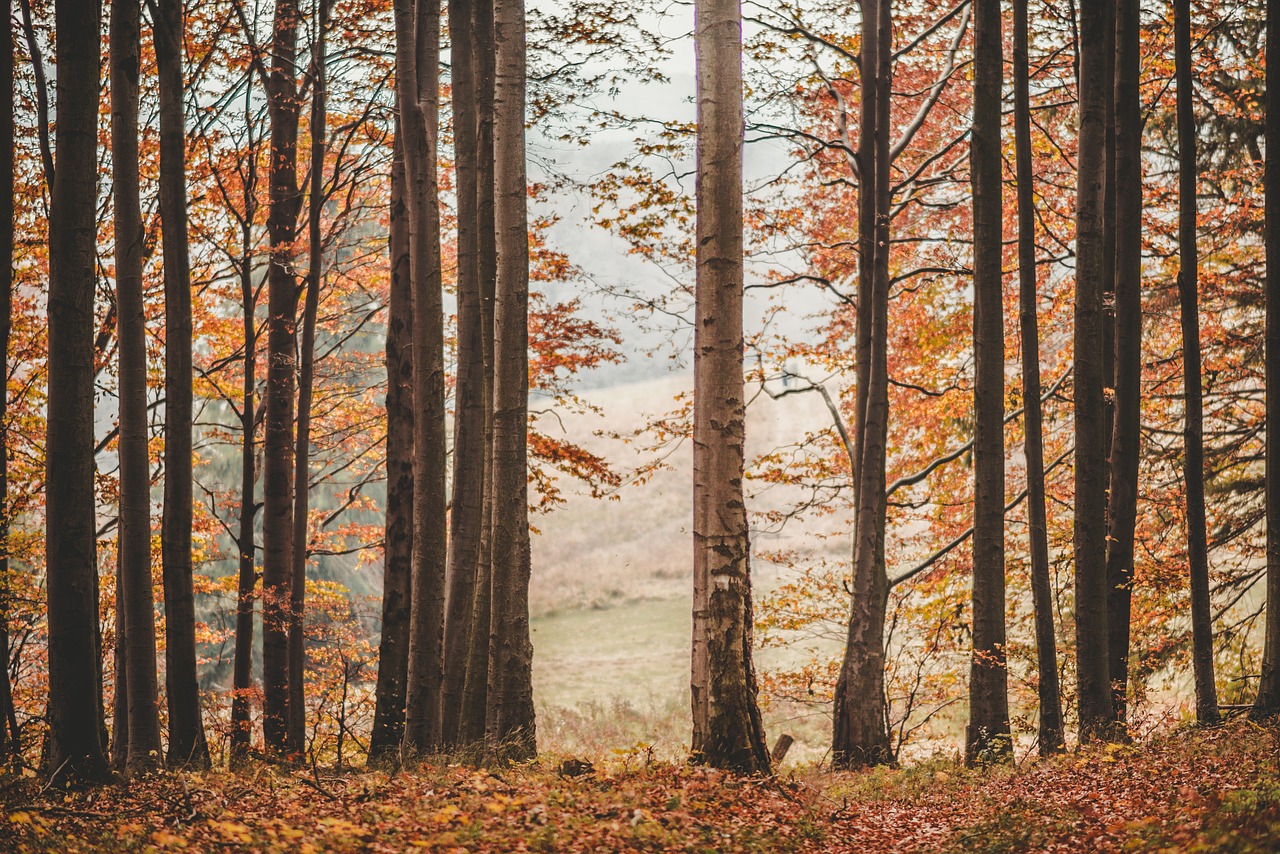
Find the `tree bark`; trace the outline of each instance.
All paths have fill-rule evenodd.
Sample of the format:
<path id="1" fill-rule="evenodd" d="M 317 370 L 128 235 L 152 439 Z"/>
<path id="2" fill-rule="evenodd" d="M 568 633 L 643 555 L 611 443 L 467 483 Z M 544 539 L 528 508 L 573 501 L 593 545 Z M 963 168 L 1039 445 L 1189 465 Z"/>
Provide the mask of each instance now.
<path id="1" fill-rule="evenodd" d="M 438 748 L 440 741 L 445 564 L 447 559 L 446 498 L 446 440 L 444 394 L 443 323 L 437 169 L 438 137 L 438 79 L 440 12 L 437 0 L 398 0 L 395 6 L 397 87 L 406 167 L 414 314 L 413 351 L 415 412 L 414 463 L 414 516 L 409 659 L 407 678 L 404 748 L 408 754 L 426 754 Z"/>
<path id="2" fill-rule="evenodd" d="M 401 135 L 398 128 L 392 159 L 389 242 L 391 270 L 386 347 L 387 387 L 387 501 L 384 544 L 382 619 L 374 721 L 368 750 L 370 763 L 388 762 L 397 756 L 403 739 L 409 640 L 413 509 L 413 374 L 411 342 L 413 300 L 409 250 L 408 218 L 405 203 L 405 180 Z"/>
<path id="3" fill-rule="evenodd" d="M 8 358 L 12 321 L 15 167 L 13 146 L 0 146 L 0 278 L 0 349 L 0 429 L 0 761 L 11 762 L 15 769 L 21 757 L 20 734 L 16 727 L 10 728 L 9 721 L 14 718 L 12 687 L 9 674 L 10 660 L 9 616 L 12 605 L 9 581 L 9 568 L 8 431 Z M 0 0 L 0 13 L 4 17 L 6 38 L 0 50 L 0 137 L 13 140 L 15 132 L 14 107 L 14 85 L 15 61 L 13 45 L 15 37 L 12 0 Z"/>
<path id="4" fill-rule="evenodd" d="M 529 257 L 525 147 L 526 65 L 525 13 L 523 0 L 498 0 L 494 4 L 494 187 L 497 264 L 496 279 L 494 383 L 491 620 L 485 750 L 494 758 L 520 760 L 536 753 L 536 733 L 532 686 L 532 651 L 528 607 L 528 590 L 531 567 L 527 496 L 528 296 Z"/>
<path id="5" fill-rule="evenodd" d="M 445 746 L 461 744 L 461 723 L 479 560 L 485 486 L 485 375 L 479 265 L 478 170 L 474 0 L 449 0 L 449 25 L 453 35 L 451 65 L 457 195 L 457 361 L 449 549 L 446 585 L 447 595 L 444 640 L 444 678 L 442 700 L 442 733 Z"/>
<path id="6" fill-rule="evenodd" d="M 1017 183 L 1020 334 L 1022 351 L 1022 383 L 1024 414 L 1024 450 L 1027 474 L 1029 544 L 1034 619 L 1037 648 L 1037 691 L 1039 703 L 1039 751 L 1042 757 L 1063 750 L 1065 745 L 1056 645 L 1052 588 L 1049 568 L 1039 353 L 1037 270 L 1035 238 L 1034 168 L 1031 145 L 1027 0 L 1014 0 L 1014 40 L 1013 51 L 1015 147 Z"/>
<path id="7" fill-rule="evenodd" d="M 112 0 L 110 23 L 110 68 L 112 172 L 114 211 L 119 394 L 119 477 L 118 576 L 122 586 L 117 590 L 124 617 L 127 730 L 127 768 L 136 773 L 159 765 L 162 759 L 158 707 L 157 662 L 151 564 L 150 477 L 148 445 L 147 359 L 143 283 L 144 233 L 140 203 L 138 109 L 141 37 L 139 0 Z"/>
<path id="8" fill-rule="evenodd" d="M 892 8 L 890 0 L 865 0 L 863 33 L 875 33 L 875 39 L 864 38 L 861 58 L 864 84 L 875 87 L 873 150 L 864 163 L 874 161 L 871 184 L 863 177 L 862 186 L 874 193 L 874 226 L 869 293 L 859 298 L 870 301 L 865 410 L 859 426 L 861 458 L 857 468 L 854 560 L 850 620 L 842 666 L 835 690 L 832 762 L 840 769 L 890 763 L 894 760 L 887 729 L 885 693 L 883 631 L 887 607 L 888 583 L 885 566 L 884 543 L 887 502 L 885 492 L 886 450 L 889 409 L 887 368 L 890 196 L 890 108 L 892 69 Z"/>
<path id="9" fill-rule="evenodd" d="M 1266 277 L 1265 368 L 1267 441 L 1266 446 L 1266 611 L 1262 669 L 1258 692 L 1251 715 L 1257 719 L 1280 714 L 1280 147 L 1268 145 L 1265 157 L 1264 193 L 1266 201 L 1265 226 Z M 1280 0 L 1267 0 L 1265 137 L 1269 142 L 1280 140 Z"/>
<path id="10" fill-rule="evenodd" d="M 277 0 L 275 12 L 268 93 L 271 125 L 268 230 L 270 256 L 268 276 L 268 356 L 264 422 L 263 615 L 263 729 L 267 749 L 283 757 L 289 753 L 288 722 L 288 635 L 293 554 L 293 498 L 295 353 L 298 288 L 293 271 L 293 248 L 301 199 L 297 181 L 298 100 L 295 68 L 299 14 L 297 0 Z"/>
<path id="11" fill-rule="evenodd" d="M 1074 534 L 1078 707 L 1080 740 L 1084 742 L 1109 737 L 1115 719 L 1108 658 L 1106 554 L 1106 498 L 1105 423 L 1102 330 L 1102 287 L 1105 261 L 1103 254 L 1106 110 L 1110 81 L 1106 80 L 1105 31 L 1112 23 L 1108 18 L 1106 0 L 1082 0 L 1080 7 L 1080 107 L 1078 161 L 1075 326 L 1074 340 L 1075 478 Z"/>
<path id="12" fill-rule="evenodd" d="M 196 657 L 192 548 L 193 480 L 192 463 L 193 391 L 191 282 L 187 225 L 184 86 L 182 67 L 184 22 L 182 0 L 158 0 L 155 30 L 160 100 L 160 202 L 166 314 L 164 498 L 162 528 L 162 556 L 166 627 L 166 684 L 169 719 L 169 764 L 207 766 L 210 760 L 201 713 Z"/>
<path id="13" fill-rule="evenodd" d="M 966 757 L 969 762 L 1008 761 L 1012 756 L 1007 689 L 1008 678 L 1005 646 L 1004 449 L 1004 375 L 1002 150 L 1001 141 L 1001 96 L 1003 72 L 1002 23 L 999 0 L 974 0 L 974 113 L 970 146 L 971 180 L 973 193 L 975 414 L 974 465 L 975 486 L 972 591 L 973 647 L 970 672 L 970 715 L 966 738 Z"/>
<path id="14" fill-rule="evenodd" d="M 49 229 L 48 337 L 49 341 L 45 469 L 49 704 L 49 773 L 59 781 L 102 782 L 110 775 L 101 734 L 102 704 L 98 619 L 94 469 L 94 312 L 96 237 L 97 115 L 100 74 L 100 3 L 96 0 L 55 0 L 57 78 L 56 170 L 52 190 Z"/>
<path id="15" fill-rule="evenodd" d="M 1108 623 L 1108 670 L 1114 694 L 1116 720 L 1123 722 L 1126 705 L 1131 597 L 1133 580 L 1134 540 L 1137 506 L 1137 481 L 1140 451 L 1141 353 L 1142 318 L 1141 314 L 1142 186 L 1141 140 L 1142 121 L 1139 85 L 1140 25 L 1137 0 L 1115 0 L 1116 16 L 1114 100 L 1115 122 L 1116 219 L 1109 227 L 1115 238 L 1114 275 L 1115 295 L 1114 378 L 1114 404 L 1110 451 L 1107 551 Z"/>
<path id="16" fill-rule="evenodd" d="M 698 762 L 743 773 L 768 773 L 770 761 L 758 704 L 752 649 L 753 633 L 749 530 L 743 486 L 745 455 L 745 396 L 743 390 L 743 244 L 742 159 L 743 153 L 742 24 L 739 0 L 696 0 L 695 11 L 697 98 L 697 259 L 694 358 L 694 571 L 692 665 L 693 758 Z"/>
<path id="17" fill-rule="evenodd" d="M 294 484 L 293 536 L 294 549 L 292 554 L 288 665 L 289 676 L 288 729 L 289 752 L 296 757 L 304 754 L 306 721 L 305 696 L 305 647 L 304 624 L 306 567 L 308 554 L 309 465 L 311 406 L 313 396 L 315 335 L 320 292 L 323 278 L 323 253 L 321 223 L 323 208 L 327 110 L 326 35 L 329 22 L 329 0 L 319 0 L 317 7 L 316 39 L 313 48 L 311 77 L 312 91 L 310 130 L 310 175 L 308 225 L 309 260 L 300 355 Z"/>
<path id="18" fill-rule="evenodd" d="M 467 676 L 464 685 L 459 736 L 463 744 L 477 744 L 484 740 L 487 703 L 488 667 L 491 638 L 492 553 L 494 386 L 494 318 L 497 256 L 494 211 L 493 109 L 494 58 L 493 0 L 473 0 L 475 13 L 475 93 L 477 120 L 477 262 L 480 296 L 481 343 L 483 366 L 483 494 L 480 537 L 471 629 L 468 642 Z"/>
<path id="19" fill-rule="evenodd" d="M 248 136 L 244 196 L 244 213 L 241 222 L 241 257 L 239 262 L 244 348 L 242 372 L 241 436 L 241 490 L 237 543 L 239 551 L 230 736 L 231 763 L 247 760 L 252 737 L 250 711 L 253 655 L 255 587 L 258 581 L 255 560 L 256 472 L 255 453 L 257 360 L 256 294 L 253 282 L 253 229 L 257 208 L 257 150 L 253 134 L 251 86 L 246 86 L 245 105 L 245 125 Z"/>
<path id="20" fill-rule="evenodd" d="M 1198 304 L 1197 191 L 1197 153 L 1191 37 L 1191 13 L 1189 0 L 1174 0 L 1175 72 L 1179 150 L 1179 288 L 1183 353 L 1185 409 L 1183 434 L 1185 455 L 1184 468 L 1190 577 L 1193 659 L 1197 720 L 1202 725 L 1216 725 L 1220 719 L 1215 683 L 1204 477 L 1203 402 Z M 1136 30 L 1138 9 L 1134 0 L 1125 1 L 1134 5 L 1132 22 Z"/>

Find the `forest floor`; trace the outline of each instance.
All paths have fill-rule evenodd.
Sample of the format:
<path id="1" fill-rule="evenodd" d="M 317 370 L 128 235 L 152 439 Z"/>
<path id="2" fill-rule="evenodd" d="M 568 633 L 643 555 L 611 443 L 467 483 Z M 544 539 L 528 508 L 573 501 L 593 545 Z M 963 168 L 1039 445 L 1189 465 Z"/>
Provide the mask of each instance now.
<path id="1" fill-rule="evenodd" d="M 455 765 L 395 773 L 288 771 L 263 764 L 230 772 L 161 774 L 125 785 L 69 794 L 40 790 L 32 780 L 0 782 L 0 850 L 20 852 L 160 851 L 313 852 L 685 851 L 689 852 L 1018 851 L 1280 851 L 1280 730 L 1238 722 L 1209 731 L 1181 730 L 1139 746 L 1092 749 L 1013 767 L 969 771 L 953 761 L 931 760 L 902 769 L 838 774 L 810 769 L 788 770 L 771 779 L 750 779 L 650 760 L 644 752 L 613 754 L 590 771 L 557 758 L 489 773 Z"/>

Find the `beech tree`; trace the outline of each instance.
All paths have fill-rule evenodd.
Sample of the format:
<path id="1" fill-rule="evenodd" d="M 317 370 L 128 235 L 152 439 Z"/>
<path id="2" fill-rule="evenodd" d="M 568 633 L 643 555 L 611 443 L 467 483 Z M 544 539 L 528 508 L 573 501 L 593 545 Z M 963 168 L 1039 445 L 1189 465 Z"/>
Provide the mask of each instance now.
<path id="1" fill-rule="evenodd" d="M 113 0 L 110 18 L 111 159 L 115 240 L 116 309 L 119 369 L 119 471 L 118 578 L 121 583 L 117 595 L 125 621 L 116 628 L 124 631 L 124 687 L 126 719 L 116 718 L 115 726 L 126 734 L 127 766 L 137 772 L 158 765 L 162 758 L 159 718 L 154 603 L 151 568 L 150 476 L 148 446 L 147 362 L 143 283 L 144 231 L 140 204 L 138 111 L 141 35 L 139 0 Z"/>
<path id="2" fill-rule="evenodd" d="M 512 761 L 531 757 L 536 751 L 528 597 L 531 562 L 528 517 L 528 315 L 529 249 L 528 188 L 525 157 L 526 60 L 525 10 L 523 0 L 494 0 L 493 174 L 496 263 L 494 331 L 491 570 L 491 614 L 485 737 L 487 754 Z"/>
<path id="3" fill-rule="evenodd" d="M 48 774 L 58 780 L 105 781 L 110 773 L 102 741 L 102 713 L 94 479 L 94 304 L 96 251 L 95 226 L 101 6 L 98 0 L 57 0 L 55 7 L 57 78 L 56 166 L 53 175 L 49 223 L 48 362 L 48 394 L 46 434 L 45 484 L 48 629 L 49 715 Z"/>
<path id="4" fill-rule="evenodd" d="M 1077 157 L 1076 280 L 1074 347 L 1075 490 L 1074 529 L 1077 688 L 1080 737 L 1083 742 L 1107 737 L 1115 718 L 1109 671 L 1107 619 L 1105 437 L 1102 292 L 1105 257 L 1103 253 L 1106 109 L 1110 87 L 1106 74 L 1105 31 L 1113 25 L 1108 0 L 1081 0 L 1079 39 L 1079 137 Z"/>
<path id="5" fill-rule="evenodd" d="M 694 336 L 694 573 L 692 673 L 693 753 L 695 761 L 748 773 L 767 773 L 770 763 L 758 702 L 752 651 L 753 628 L 748 523 L 743 485 L 746 404 L 743 383 L 743 331 L 742 158 L 743 138 L 741 12 L 738 0 L 698 0 L 694 8 L 697 81 L 697 237 L 696 316 Z"/>

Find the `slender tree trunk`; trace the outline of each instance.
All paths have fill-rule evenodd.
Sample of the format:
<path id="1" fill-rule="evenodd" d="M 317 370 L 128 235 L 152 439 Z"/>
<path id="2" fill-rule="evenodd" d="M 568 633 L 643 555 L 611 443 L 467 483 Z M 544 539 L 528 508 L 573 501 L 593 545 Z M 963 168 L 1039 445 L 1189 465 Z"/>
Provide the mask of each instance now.
<path id="1" fill-rule="evenodd" d="M 57 80 L 56 168 L 50 209 L 48 321 L 49 351 L 45 466 L 49 700 L 49 773 L 59 780 L 105 781 L 110 774 L 99 723 L 103 719 L 98 621 L 94 471 L 94 308 L 96 237 L 97 117 L 100 71 L 100 3 L 96 0 L 56 0 Z"/>
<path id="2" fill-rule="evenodd" d="M 752 654 L 752 604 L 748 526 L 743 485 L 746 402 L 743 390 L 743 330 L 742 155 L 744 130 L 741 57 L 741 11 L 738 0 L 697 0 L 694 11 L 697 79 L 697 267 L 694 360 L 694 569 L 692 667 L 692 750 L 695 761 L 744 773 L 768 773 L 770 760 L 758 705 Z"/>
<path id="3" fill-rule="evenodd" d="M 14 716 L 10 663 L 9 614 L 12 605 L 9 578 L 8 425 L 8 397 L 7 390 L 9 345 L 12 323 L 15 164 L 13 146 L 0 146 L 0 231 L 0 320 L 0 389 L 0 762 L 12 760 L 15 767 L 21 756 L 20 734 L 16 727 L 10 728 L 9 722 Z M 13 140 L 15 131 L 13 86 L 15 73 L 13 12 L 12 0 L 0 0 L 0 13 L 4 17 L 6 38 L 0 50 L 0 137 Z"/>
<path id="4" fill-rule="evenodd" d="M 410 266 L 414 293 L 413 356 L 415 395 L 413 563 L 411 589 L 411 619 L 404 744 L 409 754 L 425 754 L 438 748 L 440 737 L 445 564 L 447 559 L 446 498 L 446 437 L 444 399 L 443 320 L 437 181 L 438 123 L 439 7 L 434 0 L 398 0 L 395 6 L 398 100 L 404 141 L 410 238 Z"/>
<path id="5" fill-rule="evenodd" d="M 491 756 L 517 760 L 532 756 L 537 749 L 532 686 L 532 651 L 528 607 L 528 589 L 531 568 L 527 488 L 528 304 L 528 223 L 524 125 L 526 98 L 526 55 L 524 0 L 496 0 L 494 7 L 495 58 L 494 97 L 494 187 L 497 264 L 495 327 L 494 387 L 491 621 L 486 728 L 486 750 Z"/>
<path id="6" fill-rule="evenodd" d="M 474 0 L 449 0 L 449 20 L 453 41 L 451 64 L 457 194 L 457 328 L 457 370 L 455 386 L 454 459 L 451 499 L 446 614 L 444 637 L 444 680 L 442 700 L 442 734 L 446 746 L 461 744 L 461 723 L 479 560 L 485 486 L 485 375 L 479 265 L 478 169 L 474 7 Z"/>
<path id="7" fill-rule="evenodd" d="M 849 462 L 856 493 L 863 453 L 868 392 L 870 384 L 873 274 L 875 259 L 875 220 L 876 210 L 875 177 L 877 165 L 876 156 L 877 87 L 875 83 L 877 68 L 878 45 L 875 33 L 880 0 L 859 0 L 862 22 L 862 49 L 860 53 L 860 102 L 858 156 L 858 238 L 859 260 L 855 339 L 855 383 L 854 458 Z"/>
<path id="8" fill-rule="evenodd" d="M 1007 690 L 1007 666 L 1005 648 L 1004 448 L 1003 433 L 1004 373 L 1002 147 L 1001 142 L 1001 96 L 1003 72 L 1002 23 L 999 0 L 974 0 L 974 111 L 970 151 L 974 227 L 974 292 L 975 424 L 974 457 L 975 489 L 973 550 L 973 646 L 970 674 L 970 717 L 966 737 L 966 757 L 969 762 L 1006 761 L 1012 756 Z"/>
<path id="9" fill-rule="evenodd" d="M 1262 718 L 1280 714 L 1280 146 L 1268 144 L 1265 157 L 1264 191 L 1266 200 L 1265 225 L 1266 271 L 1266 422 L 1267 426 L 1266 459 L 1266 585 L 1267 597 L 1262 670 L 1258 691 L 1251 717 Z M 1266 48 L 1267 68 L 1265 135 L 1270 144 L 1280 139 L 1280 0 L 1268 0 Z"/>
<path id="10" fill-rule="evenodd" d="M 1013 49 L 1015 146 L 1016 152 L 1018 225 L 1019 296 L 1026 470 L 1027 474 L 1029 547 L 1037 656 L 1039 715 L 1039 754 L 1048 755 L 1064 749 L 1064 733 L 1058 671 L 1052 589 L 1049 568 L 1039 353 L 1038 306 L 1035 234 L 1034 168 L 1031 146 L 1027 0 L 1014 0 L 1014 44 Z"/>
<path id="11" fill-rule="evenodd" d="M 481 345 L 483 364 L 483 494 L 480 537 L 472 618 L 468 646 L 468 660 L 459 733 L 461 744 L 475 744 L 484 740 L 486 719 L 489 651 L 491 643 L 492 553 L 494 386 L 494 318 L 497 256 L 494 214 L 493 107 L 494 60 L 493 0 L 473 0 L 475 13 L 475 93 L 477 120 L 477 262 L 480 296 Z"/>
<path id="12" fill-rule="evenodd" d="M 116 594 L 123 603 L 127 700 L 127 766 L 136 773 L 158 765 L 162 759 L 158 708 L 157 662 L 151 562 L 150 481 L 148 435 L 146 327 L 143 287 L 144 232 L 140 205 L 138 108 L 141 36 L 139 0 L 112 0 L 110 27 L 110 88 L 112 108 L 112 178 L 113 182 L 119 376 L 119 507 L 118 552 L 120 587 Z"/>
<path id="13" fill-rule="evenodd" d="M 309 463 L 311 410 L 313 393 L 315 336 L 320 292 L 323 278 L 323 252 L 321 226 L 324 198 L 324 173 L 327 109 L 326 35 L 329 22 L 329 0 L 320 0 L 317 4 L 316 38 L 313 48 L 311 79 L 312 95 L 310 130 L 311 159 L 308 220 L 309 262 L 303 320 L 298 387 L 298 403 L 294 482 L 293 536 L 294 548 L 292 556 L 288 665 L 289 675 L 288 729 L 289 751 L 294 756 L 304 755 L 306 720 L 305 697 L 305 649 L 304 626 L 306 565 L 308 554 Z"/>
<path id="14" fill-rule="evenodd" d="M 883 632 L 887 607 L 888 584 L 885 567 L 884 538 L 887 505 L 885 492 L 886 448 L 889 411 L 887 361 L 889 261 L 890 104 L 892 71 L 892 8 L 890 0 L 865 0 L 863 33 L 876 33 L 875 39 L 863 39 L 863 79 L 875 88 L 875 114 L 872 185 L 864 174 L 861 185 L 874 193 L 874 214 L 869 301 L 869 328 L 865 410 L 859 426 L 861 459 L 858 465 L 852 604 L 843 662 L 836 686 L 833 735 L 833 764 L 842 768 L 890 763 L 894 759 L 887 730 L 884 673 Z"/>
<path id="15" fill-rule="evenodd" d="M 293 498 L 295 353 L 298 288 L 293 271 L 293 249 L 301 200 L 297 179 L 298 100 L 295 68 L 299 14 L 296 0 L 277 0 L 273 25 L 272 62 L 269 81 L 270 147 L 270 197 L 267 225 L 270 254 L 268 278 L 268 355 L 264 426 L 263 617 L 263 723 L 266 748 L 284 757 L 289 751 L 288 722 L 288 635 L 293 557 Z"/>
<path id="16" fill-rule="evenodd" d="M 1106 0 L 1082 0 L 1080 19 L 1080 108 L 1078 162 L 1075 326 L 1074 357 L 1075 450 L 1075 527 L 1074 532 L 1078 707 L 1081 742 L 1108 737 L 1115 718 L 1108 664 L 1106 538 L 1105 412 L 1103 400 L 1102 287 L 1105 261 L 1103 254 L 1106 108 L 1110 81 L 1106 80 L 1105 32 L 1109 25 Z"/>
<path id="17" fill-rule="evenodd" d="M 111 737 L 109 755 L 112 767 L 115 771 L 122 772 L 127 771 L 129 742 L 127 663 L 127 637 L 125 605 L 123 594 L 122 564 L 118 560 L 115 575 L 116 582 L 114 664 L 114 688 Z"/>
<path id="18" fill-rule="evenodd" d="M 1179 148 L 1179 289 L 1183 348 L 1185 411 L 1184 431 L 1186 502 L 1190 578 L 1194 676 L 1197 718 L 1201 725 L 1216 725 L 1220 719 L 1215 685 L 1204 478 L 1203 408 L 1200 336 L 1198 310 L 1197 189 L 1197 155 L 1191 38 L 1191 14 L 1189 0 L 1174 0 L 1175 70 Z M 1134 2 L 1133 23 L 1136 29 L 1137 8 Z"/>
<path id="19" fill-rule="evenodd" d="M 1131 590 L 1133 581 L 1134 539 L 1137 505 L 1137 483 L 1140 449 L 1141 351 L 1142 318 L 1141 313 L 1142 185 L 1141 138 L 1142 119 L 1139 89 L 1140 22 L 1138 0 L 1115 0 L 1116 20 L 1115 76 L 1114 80 L 1115 130 L 1116 219 L 1107 231 L 1115 235 L 1114 278 L 1115 291 L 1114 384 L 1114 420 L 1111 434 L 1107 540 L 1108 634 L 1109 674 L 1113 688 L 1116 720 L 1123 721 L 1126 704 Z"/>
<path id="20" fill-rule="evenodd" d="M 405 202 L 405 180 L 401 135 L 398 129 L 392 159 L 389 240 L 391 272 L 386 346 L 387 388 L 387 500 L 385 534 L 381 633 L 374 719 L 369 748 L 369 762 L 386 762 L 398 755 L 403 738 L 409 641 L 413 510 L 413 375 L 411 341 L 413 301 L 409 248 L 408 218 Z"/>

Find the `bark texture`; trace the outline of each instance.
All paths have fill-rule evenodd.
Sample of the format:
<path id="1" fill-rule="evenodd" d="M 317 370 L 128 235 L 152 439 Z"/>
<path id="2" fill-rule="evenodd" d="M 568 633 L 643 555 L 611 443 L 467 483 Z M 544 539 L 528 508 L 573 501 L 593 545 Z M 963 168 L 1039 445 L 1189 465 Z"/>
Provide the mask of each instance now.
<path id="1" fill-rule="evenodd" d="M 695 5 L 697 96 L 697 248 L 694 353 L 693 501 L 694 566 L 692 668 L 693 756 L 695 761 L 744 773 L 767 773 L 771 764 L 758 705 L 752 653 L 752 604 L 749 531 L 743 486 L 746 405 L 743 383 L 743 235 L 742 167 L 744 125 L 742 83 L 742 18 L 738 0 L 698 0 Z"/>
<path id="2" fill-rule="evenodd" d="M 157 660 L 151 562 L 150 477 L 148 441 L 146 326 L 143 287 L 144 236 L 139 189 L 139 129 L 138 112 L 141 36 L 139 0 L 112 0 L 110 27 L 110 77 L 112 166 L 118 354 L 119 439 L 118 610 L 125 618 L 116 628 L 124 631 L 124 689 L 127 713 L 127 765 L 132 772 L 157 766 L 162 760 L 158 707 Z M 116 719 L 118 729 L 126 722 Z"/>
<path id="3" fill-rule="evenodd" d="M 13 146 L 0 146 L 0 283 L 0 367 L 5 381 L 0 383 L 0 761 L 17 764 L 21 757 L 21 741 L 16 719 L 9 673 L 10 655 L 9 615 L 12 604 L 8 578 L 9 568 L 8 429 L 8 355 L 12 321 L 15 165 Z M 12 0 L 0 0 L 0 11 L 5 23 L 5 40 L 0 48 L 0 138 L 13 139 L 15 131 L 13 86 L 15 67 L 13 43 L 15 36 Z"/>
<path id="4" fill-rule="evenodd" d="M 45 476 L 48 629 L 49 725 L 48 772 L 59 780 L 104 781 L 110 776 L 100 725 L 102 714 L 94 478 L 94 310 L 96 243 L 97 114 L 100 73 L 100 3 L 96 0 L 57 0 L 55 7 L 57 82 L 56 169 L 52 188 L 49 231 L 48 337 L 49 341 Z"/>

